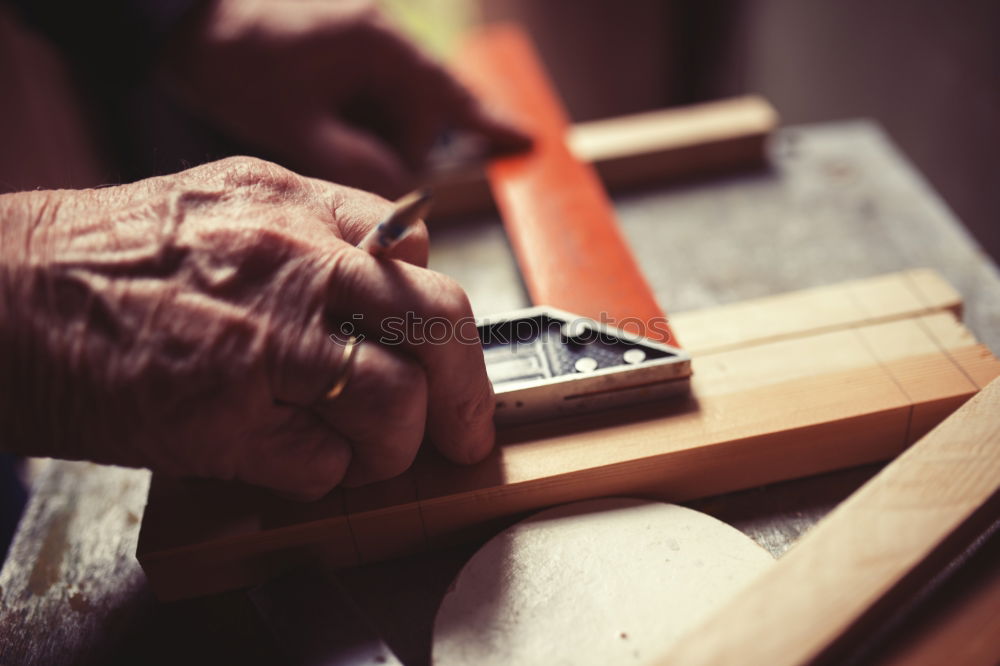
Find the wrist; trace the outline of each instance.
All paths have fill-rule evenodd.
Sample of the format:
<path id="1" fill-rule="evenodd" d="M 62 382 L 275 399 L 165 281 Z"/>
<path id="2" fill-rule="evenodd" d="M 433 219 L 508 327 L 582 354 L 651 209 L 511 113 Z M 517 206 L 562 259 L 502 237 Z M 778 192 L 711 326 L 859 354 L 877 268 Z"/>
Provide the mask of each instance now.
<path id="1" fill-rule="evenodd" d="M 34 453 L 31 434 L 25 428 L 27 421 L 22 414 L 25 407 L 22 378 L 25 368 L 24 334 L 19 325 L 23 319 L 24 275 L 30 263 L 30 247 L 32 236 L 38 224 L 39 210 L 45 207 L 38 204 L 42 193 L 27 192 L 0 195 L 0 390 L 4 396 L 0 403 L 0 449 L 29 454 Z"/>
<path id="2" fill-rule="evenodd" d="M 93 411 L 82 396 L 87 392 L 75 369 L 73 338 L 79 334 L 65 312 L 80 306 L 59 292 L 53 278 L 54 259 L 59 255 L 60 238 L 65 237 L 67 207 L 81 205 L 89 196 L 87 191 L 34 191 L 0 196 L 0 393 L 0 448 L 27 455 L 78 458 L 84 457 L 84 443 L 88 438 L 89 412 Z"/>
<path id="3" fill-rule="evenodd" d="M 31 330 L 29 305 L 32 279 L 32 265 L 37 263 L 35 249 L 46 226 L 42 219 L 57 214 L 58 198 L 48 191 L 35 191 L 0 195 L 0 390 L 4 396 L 0 403 L 0 448 L 30 455 L 49 455 L 38 431 L 36 418 L 31 414 L 38 410 L 33 395 L 38 374 L 36 365 L 37 351 Z"/>

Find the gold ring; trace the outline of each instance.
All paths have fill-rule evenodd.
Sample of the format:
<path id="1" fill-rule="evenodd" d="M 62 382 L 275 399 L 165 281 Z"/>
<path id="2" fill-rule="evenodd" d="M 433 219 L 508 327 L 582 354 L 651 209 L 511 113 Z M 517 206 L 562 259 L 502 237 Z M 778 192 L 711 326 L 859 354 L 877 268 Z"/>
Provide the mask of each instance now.
<path id="1" fill-rule="evenodd" d="M 332 386 L 324 396 L 324 400 L 331 401 L 337 398 L 344 390 L 350 378 L 352 365 L 352 359 L 358 345 L 358 339 L 354 336 L 350 336 L 344 346 L 341 359 L 342 361 L 340 370 Z"/>

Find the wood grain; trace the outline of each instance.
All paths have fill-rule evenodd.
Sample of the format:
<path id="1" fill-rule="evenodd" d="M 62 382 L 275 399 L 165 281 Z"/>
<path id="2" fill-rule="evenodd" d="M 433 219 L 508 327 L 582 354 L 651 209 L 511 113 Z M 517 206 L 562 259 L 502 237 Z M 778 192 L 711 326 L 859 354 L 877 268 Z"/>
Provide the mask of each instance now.
<path id="1" fill-rule="evenodd" d="M 679 501 L 891 458 L 978 390 L 982 381 L 1000 374 L 998 361 L 974 341 L 953 317 L 954 300 L 943 298 L 932 313 L 926 300 L 912 299 L 913 317 L 896 308 L 893 319 L 872 321 L 873 314 L 861 307 L 847 308 L 836 294 L 854 293 L 854 302 L 877 302 L 887 285 L 909 284 L 905 275 L 855 282 L 842 289 L 762 300 L 757 307 L 800 329 L 792 338 L 775 331 L 770 318 L 751 313 L 744 320 L 747 342 L 744 347 L 700 345 L 696 335 L 691 338 L 696 350 L 690 399 L 501 431 L 501 446 L 483 463 L 471 468 L 457 467 L 431 455 L 422 456 L 408 473 L 379 486 L 345 491 L 344 497 L 309 509 L 260 495 L 250 499 L 215 501 L 213 494 L 228 491 L 217 484 L 197 483 L 198 501 L 190 502 L 191 484 L 157 479 L 154 485 L 164 496 L 152 495 L 138 554 L 156 593 L 167 597 L 209 592 L 255 581 L 289 560 L 328 556 L 340 563 L 381 560 L 452 540 L 485 521 L 564 502 L 618 493 Z M 813 312 L 820 326 L 812 332 L 784 309 Z M 749 312 L 721 307 L 715 324 L 722 327 Z M 706 331 L 715 330 L 710 313 L 696 317 Z M 759 335 L 747 322 L 762 322 Z"/>
<path id="2" fill-rule="evenodd" d="M 579 123 L 570 127 L 567 139 L 571 152 L 580 160 L 592 164 L 607 188 L 615 190 L 674 179 L 765 167 L 767 140 L 778 124 L 778 114 L 763 97 L 751 95 L 687 106 Z"/>
<path id="3" fill-rule="evenodd" d="M 913 446 L 841 505 L 809 533 L 772 569 L 752 583 L 721 611 L 689 634 L 664 658 L 663 663 L 692 665 L 744 663 L 781 665 L 826 662 L 837 663 L 848 639 L 856 639 L 866 624 L 878 620 L 892 599 L 927 577 L 921 567 L 932 558 L 953 554 L 965 541 L 957 538 L 962 531 L 971 527 L 981 529 L 997 517 L 1000 484 L 1000 381 L 993 382 L 921 441 Z M 961 647 L 961 637 L 952 647 Z"/>
<path id="4" fill-rule="evenodd" d="M 671 321 L 675 329 L 681 331 L 686 340 L 686 349 L 693 354 L 716 352 L 809 334 L 835 330 L 861 323 L 875 323 L 932 312 L 949 311 L 957 317 L 961 317 L 962 301 L 957 291 L 935 271 L 927 269 L 912 269 L 906 271 L 743 301 L 727 305 L 672 315 Z M 820 301 L 823 307 L 815 306 Z"/>

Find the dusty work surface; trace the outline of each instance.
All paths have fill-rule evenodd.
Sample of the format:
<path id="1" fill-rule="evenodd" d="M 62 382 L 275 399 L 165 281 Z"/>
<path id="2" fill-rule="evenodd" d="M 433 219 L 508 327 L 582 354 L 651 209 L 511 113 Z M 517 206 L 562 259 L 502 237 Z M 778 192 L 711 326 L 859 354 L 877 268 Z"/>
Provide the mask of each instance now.
<path id="1" fill-rule="evenodd" d="M 637 194 L 616 200 L 624 229 L 662 305 L 671 313 L 920 266 L 936 268 L 961 292 L 966 304 L 965 322 L 981 341 L 1000 351 L 1000 278 L 945 207 L 876 128 L 865 122 L 783 130 L 775 147 L 776 168 L 771 172 Z M 148 478 L 146 472 L 55 462 L 42 473 L 9 559 L 0 576 L 0 661 L 7 663 L 206 663 L 211 662 L 282 663 L 282 646 L 273 641 L 243 594 L 161 606 L 153 602 L 133 554 Z M 434 611 L 449 582 L 478 543 L 450 550 L 347 572 L 341 578 L 406 663 L 426 661 Z M 865 468 L 699 501 L 694 506 L 738 527 L 776 555 L 875 471 Z M 486 219 L 435 231 L 431 266 L 456 276 L 469 291 L 478 314 L 522 307 L 526 301 L 501 229 L 495 221 Z"/>

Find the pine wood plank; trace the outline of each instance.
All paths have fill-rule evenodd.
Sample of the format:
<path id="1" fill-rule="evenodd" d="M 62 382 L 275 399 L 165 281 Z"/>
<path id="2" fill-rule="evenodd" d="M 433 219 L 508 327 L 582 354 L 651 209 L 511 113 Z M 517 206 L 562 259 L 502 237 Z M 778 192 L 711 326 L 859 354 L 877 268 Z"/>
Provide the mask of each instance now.
<path id="1" fill-rule="evenodd" d="M 978 389 L 914 320 L 901 320 L 695 358 L 691 403 L 666 407 L 662 416 L 643 406 L 632 411 L 633 421 L 613 422 L 604 414 L 562 423 L 528 426 L 504 432 L 504 447 L 496 452 L 491 463 L 470 473 L 443 465 L 429 466 L 418 481 L 424 523 L 429 535 L 446 534 L 484 519 L 585 497 L 648 490 L 665 499 L 682 500 L 893 457 L 912 439 L 910 430 L 939 420 Z M 988 362 L 996 374 L 1000 371 L 994 359 Z"/>
<path id="2" fill-rule="evenodd" d="M 916 441 L 962 404 L 980 386 L 973 382 L 962 368 L 951 359 L 941 345 L 918 320 L 907 319 L 876 324 L 857 330 L 859 336 L 881 364 L 885 365 L 913 405 L 906 440 L 908 444 Z M 930 361 L 940 351 L 951 363 L 950 367 L 941 367 Z M 928 363 L 914 363 L 915 356 L 928 359 Z M 939 317 L 954 320 L 948 312 Z M 928 375 L 933 372 L 933 379 Z"/>
<path id="3" fill-rule="evenodd" d="M 647 183 L 737 170 L 763 167 L 766 162 L 766 141 L 779 122 L 777 113 L 764 98 L 752 95 L 575 124 L 569 130 L 567 140 L 571 151 L 580 160 L 594 165 L 606 188 L 621 189 Z"/>
<path id="4" fill-rule="evenodd" d="M 843 316 L 838 321 L 825 314 L 826 292 L 821 291 L 805 301 L 797 297 L 764 302 L 781 320 L 781 307 L 813 311 L 825 329 L 791 338 L 748 332 L 748 347 L 695 354 L 691 400 L 656 406 L 639 406 L 610 415 L 597 414 L 567 422 L 527 426 L 501 433 L 502 446 L 489 460 L 473 468 L 457 468 L 431 456 L 422 456 L 408 473 L 384 484 L 346 491 L 316 505 L 298 505 L 259 494 L 216 502 L 211 493 L 227 491 L 214 484 L 191 484 L 157 480 L 157 486 L 189 494 L 186 505 L 153 493 L 144 523 L 139 556 L 158 594 L 168 599 L 248 584 L 294 562 L 319 557 L 346 565 L 390 558 L 448 540 L 488 520 L 575 499 L 622 493 L 683 500 L 888 458 L 900 453 L 915 434 L 979 388 L 973 379 L 1000 375 L 1000 363 L 982 349 L 947 309 L 925 315 L 926 304 L 914 302 L 915 317 L 872 323 L 866 311 L 841 308 L 835 298 L 831 309 Z M 886 279 L 852 285 L 868 300 L 876 300 Z M 170 526 L 183 533 L 164 532 Z"/>
<path id="5" fill-rule="evenodd" d="M 612 192 L 647 185 L 723 173 L 760 168 L 766 163 L 766 145 L 778 123 L 777 113 L 766 100 L 758 96 L 742 96 L 710 102 L 572 124 L 565 133 L 568 147 L 575 159 L 593 166 L 605 187 Z M 494 204 L 484 169 L 473 168 L 449 175 L 435 184 L 435 206 L 431 213 L 431 220 L 491 211 Z"/>
<path id="6" fill-rule="evenodd" d="M 950 556 L 965 544 L 962 531 L 979 529 L 996 518 L 1000 487 L 1000 382 L 996 380 L 934 430 L 910 448 L 821 522 L 772 568 L 737 595 L 730 604 L 682 640 L 661 663 L 693 665 L 742 663 L 793 664 L 836 662 L 848 639 L 856 638 L 866 623 L 875 622 L 897 596 L 925 578 L 921 569 L 934 558 Z"/>
<path id="7" fill-rule="evenodd" d="M 919 322 L 972 381 L 981 388 L 988 384 L 995 376 L 994 365 L 988 362 L 993 353 L 984 345 L 978 344 L 971 332 L 953 318 L 936 315 L 928 315 L 917 318 Z"/>
<path id="8" fill-rule="evenodd" d="M 740 302 L 701 310 L 675 314 L 670 318 L 673 327 L 685 341 L 685 348 L 693 355 L 715 352 L 812 333 L 841 329 L 861 323 L 872 323 L 942 311 L 952 312 L 957 318 L 961 313 L 961 297 L 938 272 L 928 269 L 910 270 Z"/>
<path id="9" fill-rule="evenodd" d="M 399 477 L 367 486 L 345 489 L 345 507 L 358 558 L 362 562 L 380 561 L 421 551 L 427 543 L 419 507 L 415 472 L 411 469 Z"/>

